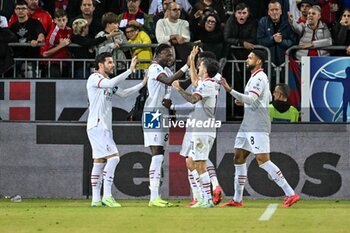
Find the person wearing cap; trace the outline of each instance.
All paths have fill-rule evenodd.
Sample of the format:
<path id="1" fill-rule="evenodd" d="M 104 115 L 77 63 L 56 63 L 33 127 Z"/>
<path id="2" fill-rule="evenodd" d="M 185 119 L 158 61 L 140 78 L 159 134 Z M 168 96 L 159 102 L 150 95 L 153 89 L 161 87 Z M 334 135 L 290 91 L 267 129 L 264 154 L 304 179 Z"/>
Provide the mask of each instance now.
<path id="1" fill-rule="evenodd" d="M 270 139 L 271 125 L 268 108 L 269 103 L 272 99 L 269 87 L 269 80 L 262 68 L 265 60 L 265 54 L 260 50 L 253 50 L 248 56 L 246 62 L 247 69 L 251 71 L 251 76 L 245 88 L 245 94 L 238 92 L 230 87 L 224 78 L 221 79 L 221 82 L 226 91 L 236 98 L 235 103 L 237 104 L 244 105 L 244 117 L 236 138 L 235 144 L 234 163 L 235 168 L 234 185 L 234 195 L 231 201 L 223 205 L 225 207 L 242 207 L 243 203 L 242 199 L 243 195 L 244 187 L 247 177 L 247 169 L 246 160 L 249 154 L 253 153 L 256 157 L 259 167 L 265 170 L 276 184 L 283 190 L 286 196 L 284 200 L 283 207 L 290 207 L 299 200 L 299 195 L 295 193 L 284 177 L 281 171 L 270 159 Z"/>
<path id="2" fill-rule="evenodd" d="M 307 20 L 307 17 L 309 9 L 314 5 L 314 1 L 312 0 L 302 0 L 296 4 L 301 14 L 302 15 L 298 18 L 297 23 L 303 23 L 305 24 Z"/>

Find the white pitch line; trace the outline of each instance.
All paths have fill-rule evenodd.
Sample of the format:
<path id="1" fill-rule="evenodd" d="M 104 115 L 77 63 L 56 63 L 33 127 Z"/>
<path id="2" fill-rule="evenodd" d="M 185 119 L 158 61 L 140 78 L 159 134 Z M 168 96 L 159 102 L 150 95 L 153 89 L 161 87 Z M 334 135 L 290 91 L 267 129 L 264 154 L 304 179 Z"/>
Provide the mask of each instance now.
<path id="1" fill-rule="evenodd" d="M 279 204 L 273 203 L 275 204 L 269 204 L 267 208 L 264 213 L 260 216 L 259 221 L 268 221 L 272 216 L 276 210 Z"/>

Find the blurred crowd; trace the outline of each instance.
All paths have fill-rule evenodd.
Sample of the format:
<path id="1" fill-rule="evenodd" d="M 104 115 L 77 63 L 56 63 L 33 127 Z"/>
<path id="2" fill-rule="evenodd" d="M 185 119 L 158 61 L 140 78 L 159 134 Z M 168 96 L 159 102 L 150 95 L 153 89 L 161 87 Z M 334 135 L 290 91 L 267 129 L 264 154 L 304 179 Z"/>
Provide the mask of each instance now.
<path id="1" fill-rule="evenodd" d="M 285 51 L 293 45 L 299 45 L 300 49 L 294 55 L 296 59 L 307 56 L 335 55 L 350 56 L 350 0 L 259 0 L 259 4 L 253 0 L 16 0 L 0 0 L 0 74 L 7 72 L 13 65 L 13 57 L 18 58 L 89 59 L 102 52 L 112 52 L 118 61 L 117 70 L 124 70 L 127 64 L 122 62 L 133 56 L 138 56 L 139 60 L 149 60 L 153 58 L 152 47 L 123 46 L 137 44 L 168 43 L 173 46 L 177 59 L 185 61 L 194 43 L 200 45 L 202 49 L 214 52 L 218 59 L 224 57 L 230 59 L 245 60 L 249 52 L 256 45 L 266 46 L 271 51 L 271 62 L 278 67 L 284 63 Z M 65 77 L 70 70 L 71 63 L 67 62 L 61 63 L 57 61 L 50 64 L 51 77 Z M 79 60 L 74 66 L 76 78 L 86 78 L 91 71 L 92 66 Z M 318 48 L 333 45 L 347 46 L 345 50 L 329 51 Z M 7 46 L 11 42 L 27 43 L 31 46 Z M 150 61 L 138 65 L 138 70 L 146 70 Z M 23 70 L 24 62 L 15 62 L 16 70 Z M 77 44 L 82 47 L 68 46 L 72 43 Z M 29 65 L 36 67 L 35 60 Z M 242 47 L 231 49 L 231 45 Z M 39 65 L 45 68 L 45 61 Z"/>

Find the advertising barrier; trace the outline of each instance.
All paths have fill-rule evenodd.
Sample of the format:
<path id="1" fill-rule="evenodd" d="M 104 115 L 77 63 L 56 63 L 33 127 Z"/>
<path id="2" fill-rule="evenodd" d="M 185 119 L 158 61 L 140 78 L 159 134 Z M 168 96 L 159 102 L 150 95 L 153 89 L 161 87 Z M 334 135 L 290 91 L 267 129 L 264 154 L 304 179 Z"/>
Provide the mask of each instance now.
<path id="1" fill-rule="evenodd" d="M 13 195 L 18 194 L 25 198 L 82 198 L 89 197 L 91 192 L 90 181 L 90 175 L 92 163 L 91 154 L 91 148 L 86 133 L 86 123 L 54 123 L 12 122 L 0 121 L 0 189 L 2 195 Z M 292 187 L 300 194 L 303 199 L 350 199 L 350 126 L 346 124 L 278 124 L 272 126 L 271 141 L 271 158 L 281 169 L 284 175 Z M 118 199 L 148 198 L 149 192 L 148 170 L 151 158 L 149 149 L 143 146 L 142 124 L 119 123 L 113 125 L 114 137 L 121 155 L 121 160 L 116 169 L 113 194 Z M 170 131 L 169 144 L 165 156 L 162 173 L 161 195 L 166 199 L 189 198 L 190 194 L 184 158 L 179 155 L 184 129 L 173 127 Z M 233 195 L 233 177 L 234 171 L 233 160 L 234 140 L 240 124 L 224 124 L 218 130 L 217 137 L 210 155 L 212 161 L 217 170 L 218 179 L 226 197 Z M 247 161 L 248 171 L 248 177 L 244 195 L 248 198 L 268 199 L 273 198 L 280 198 L 284 195 L 277 185 L 268 177 L 266 172 L 258 167 L 256 160 L 252 154 Z"/>

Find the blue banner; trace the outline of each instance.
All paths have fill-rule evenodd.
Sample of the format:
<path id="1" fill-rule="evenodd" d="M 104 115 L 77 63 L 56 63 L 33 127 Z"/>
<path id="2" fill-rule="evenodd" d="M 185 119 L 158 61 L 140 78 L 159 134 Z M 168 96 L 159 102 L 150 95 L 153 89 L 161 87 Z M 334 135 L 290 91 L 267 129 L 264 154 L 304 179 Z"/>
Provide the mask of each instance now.
<path id="1" fill-rule="evenodd" d="M 309 85 L 310 97 L 309 102 L 310 112 L 309 121 L 330 122 L 350 122 L 350 112 L 349 108 L 350 100 L 350 57 L 310 57 L 309 69 L 310 73 Z"/>

